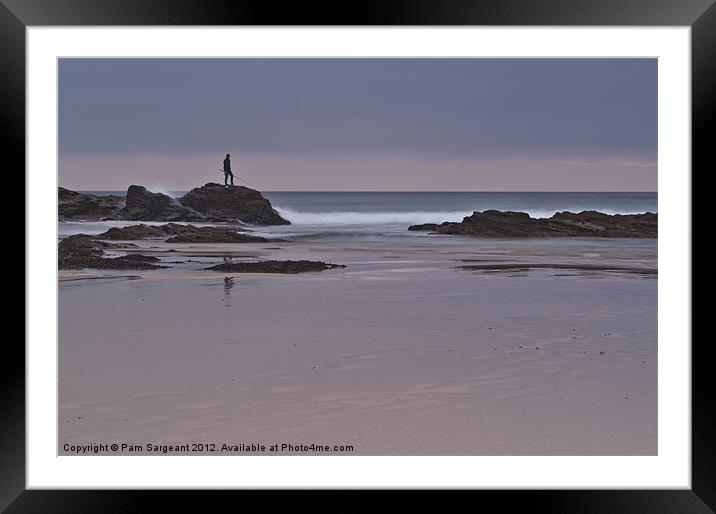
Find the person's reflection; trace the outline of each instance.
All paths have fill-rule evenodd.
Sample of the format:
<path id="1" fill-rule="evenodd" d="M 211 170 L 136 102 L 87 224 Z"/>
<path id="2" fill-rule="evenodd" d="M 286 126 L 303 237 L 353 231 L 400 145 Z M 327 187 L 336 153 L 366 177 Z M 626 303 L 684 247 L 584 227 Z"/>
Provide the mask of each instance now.
<path id="1" fill-rule="evenodd" d="M 234 277 L 224 277 L 224 302 L 225 306 L 230 307 L 231 305 L 231 290 L 234 284 Z"/>

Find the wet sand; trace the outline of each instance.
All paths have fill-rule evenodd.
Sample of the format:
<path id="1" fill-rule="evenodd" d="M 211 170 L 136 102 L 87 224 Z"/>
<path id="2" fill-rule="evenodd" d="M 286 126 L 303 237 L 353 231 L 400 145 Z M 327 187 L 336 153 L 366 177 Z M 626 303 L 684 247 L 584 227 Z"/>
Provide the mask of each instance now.
<path id="1" fill-rule="evenodd" d="M 489 241 L 468 244 L 448 241 L 401 244 L 300 244 L 181 245 L 139 241 L 138 253 L 159 255 L 175 264 L 173 269 L 135 272 L 79 271 L 59 272 L 59 387 L 58 454 L 69 454 L 63 444 L 126 443 L 144 447 L 133 454 L 147 454 L 147 444 L 257 444 L 352 445 L 351 455 L 656 455 L 657 446 L 657 274 L 629 270 L 656 270 L 656 242 L 602 241 L 539 242 Z M 310 259 L 348 265 L 343 269 L 288 276 L 200 271 L 225 256 L 235 259 Z"/>

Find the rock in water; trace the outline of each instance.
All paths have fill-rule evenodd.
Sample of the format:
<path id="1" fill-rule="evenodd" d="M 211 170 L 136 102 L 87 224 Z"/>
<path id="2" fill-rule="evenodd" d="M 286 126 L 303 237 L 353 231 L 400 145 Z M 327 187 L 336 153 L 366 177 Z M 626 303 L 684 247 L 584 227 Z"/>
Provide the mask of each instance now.
<path id="1" fill-rule="evenodd" d="M 97 239 L 116 240 L 137 240 L 151 238 L 163 239 L 171 235 L 175 235 L 173 227 L 181 226 L 173 223 L 160 226 L 149 226 L 145 224 L 132 225 L 124 227 L 113 227 L 102 233 L 95 236 Z"/>
<path id="2" fill-rule="evenodd" d="M 658 214 L 649 212 L 638 214 L 620 214 L 610 215 L 595 211 L 583 211 L 579 213 L 565 211 L 554 214 L 548 221 L 568 227 L 585 235 L 593 235 L 605 237 L 658 238 Z"/>
<path id="3" fill-rule="evenodd" d="M 438 224 L 434 223 L 426 223 L 424 224 L 412 225 L 408 227 L 409 232 L 410 231 L 433 231 L 437 229 L 438 228 Z"/>
<path id="4" fill-rule="evenodd" d="M 88 267 L 97 260 L 102 258 L 104 251 L 105 244 L 96 240 L 91 236 L 80 234 L 65 238 L 59 242 L 58 249 L 58 264 L 60 269 L 69 268 L 77 268 Z"/>
<path id="5" fill-rule="evenodd" d="M 658 238 L 658 214 L 652 213 L 621 215 L 610 215 L 595 211 L 584 211 L 579 213 L 559 212 L 549 218 L 530 218 L 529 213 L 491 210 L 481 212 L 476 211 L 470 216 L 465 217 L 462 222 L 446 222 L 436 227 L 433 233 L 495 237 L 617 237 L 640 238 Z"/>
<path id="6" fill-rule="evenodd" d="M 102 196 L 75 192 L 61 187 L 58 187 L 58 212 L 60 221 L 71 220 L 96 221 L 106 219 L 115 219 L 118 213 L 124 207 L 124 198 L 117 195 Z"/>
<path id="7" fill-rule="evenodd" d="M 130 185 L 127 191 L 124 209 L 119 212 L 119 218 L 129 220 L 156 221 L 204 221 L 209 218 L 180 203 L 175 199 L 161 193 L 155 193 L 148 191 L 145 187 L 136 185 Z"/>
<path id="8" fill-rule="evenodd" d="M 149 238 L 166 239 L 166 243 L 246 243 L 278 241 L 282 240 L 270 239 L 238 232 L 242 229 L 209 226 L 203 227 L 173 223 L 160 226 L 150 226 L 143 224 L 121 227 L 113 227 L 94 237 L 105 240 L 136 240 Z"/>
<path id="9" fill-rule="evenodd" d="M 443 234 L 456 234 L 501 237 L 525 237 L 548 236 L 550 231 L 545 229 L 538 219 L 531 218 L 528 213 L 507 211 L 488 210 L 483 212 L 475 212 L 470 216 L 465 217 L 462 222 L 443 224 L 436 228 L 436 233 Z"/>
<path id="10" fill-rule="evenodd" d="M 224 263 L 209 267 L 204 269 L 215 271 L 241 273 L 269 273 L 292 274 L 321 271 L 336 268 L 345 268 L 345 265 L 326 263 L 319 261 L 295 260 L 287 260 L 283 261 L 269 260 L 270 261 Z"/>
<path id="11" fill-rule="evenodd" d="M 178 200 L 181 204 L 194 210 L 206 216 L 228 220 L 237 220 L 247 223 L 258 225 L 287 225 L 291 223 L 282 218 L 272 207 L 269 201 L 258 191 L 242 186 L 226 186 L 216 183 L 208 183 L 201 187 L 193 189 Z"/>
<path id="12" fill-rule="evenodd" d="M 154 269 L 166 267 L 154 263 L 160 261 L 157 257 L 134 254 L 111 258 L 104 258 L 104 249 L 116 247 L 104 242 L 99 241 L 88 235 L 78 234 L 63 239 L 58 246 L 58 269 L 82 269 L 86 268 L 105 269 Z"/>
<path id="13" fill-rule="evenodd" d="M 180 231 L 175 235 L 166 240 L 167 243 L 249 243 L 268 242 L 272 240 L 266 238 L 237 232 L 231 229 L 216 227 L 195 227 L 188 225 L 185 229 Z"/>

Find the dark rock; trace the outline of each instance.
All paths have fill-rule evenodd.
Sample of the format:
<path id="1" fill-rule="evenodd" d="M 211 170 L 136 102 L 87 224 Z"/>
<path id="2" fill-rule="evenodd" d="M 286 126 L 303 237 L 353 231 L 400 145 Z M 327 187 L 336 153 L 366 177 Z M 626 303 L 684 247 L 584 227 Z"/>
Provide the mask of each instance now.
<path id="1" fill-rule="evenodd" d="M 125 202 L 125 207 L 117 214 L 121 219 L 149 221 L 204 221 L 209 218 L 197 212 L 193 209 L 182 204 L 175 199 L 161 193 L 155 193 L 148 191 L 144 186 L 130 185 L 127 191 Z"/>
<path id="2" fill-rule="evenodd" d="M 317 261 L 298 260 L 294 261 L 291 260 L 281 261 L 270 260 L 272 261 L 247 262 L 225 263 L 213 266 L 205 269 L 209 270 L 225 272 L 246 273 L 278 273 L 291 274 L 307 272 L 321 271 L 336 268 L 342 268 L 347 267 L 344 265 L 334 264 Z"/>
<path id="3" fill-rule="evenodd" d="M 112 228 L 97 236 L 98 239 L 121 240 L 134 240 L 148 238 L 167 238 L 166 243 L 242 243 L 275 241 L 266 238 L 240 233 L 235 229 L 220 227 L 199 227 L 173 223 L 159 226 L 150 226 L 143 224 L 117 228 Z"/>
<path id="4" fill-rule="evenodd" d="M 258 191 L 242 186 L 232 186 L 226 187 L 216 183 L 209 183 L 199 188 L 195 188 L 178 200 L 164 194 L 148 191 L 144 186 L 130 185 L 124 198 L 118 195 L 102 196 L 80 193 L 63 188 L 58 188 L 59 221 L 84 220 L 90 221 L 103 220 L 172 221 L 238 221 L 259 225 L 285 225 L 290 223 L 279 215 L 272 207 L 269 201 Z"/>
<path id="5" fill-rule="evenodd" d="M 124 198 L 117 195 L 102 196 L 75 192 L 61 187 L 58 187 L 58 212 L 60 221 L 70 220 L 93 221 L 108 219 L 115 219 L 118 213 L 124 207 Z"/>
<path id="6" fill-rule="evenodd" d="M 148 238 L 165 238 L 175 233 L 169 232 L 168 228 L 176 224 L 170 224 L 159 226 L 150 226 L 143 224 L 138 225 L 132 225 L 124 227 L 114 227 L 107 230 L 107 231 L 96 236 L 97 239 L 116 240 L 136 240 Z"/>
<path id="7" fill-rule="evenodd" d="M 58 268 L 63 269 L 82 269 L 86 268 L 105 269 L 155 269 L 164 267 L 152 263 L 159 261 L 157 257 L 146 256 L 133 254 L 114 258 L 107 258 L 103 257 L 105 249 L 117 247 L 98 240 L 90 236 L 79 234 L 63 239 L 58 246 Z"/>
<path id="8" fill-rule="evenodd" d="M 91 267 L 102 269 L 151 269 L 166 268 L 166 266 L 152 264 L 161 260 L 156 257 L 137 254 L 131 254 L 112 258 L 101 258 L 96 265 Z"/>
<path id="9" fill-rule="evenodd" d="M 159 262 L 162 260 L 159 258 L 154 256 L 150 256 L 138 254 L 131 254 L 115 258 L 115 260 L 119 261 L 128 262 Z"/>
<path id="10" fill-rule="evenodd" d="M 475 212 L 470 216 L 465 217 L 462 222 L 447 222 L 440 225 L 433 232 L 437 234 L 450 234 L 492 237 L 611 237 L 656 238 L 658 233 L 658 214 L 650 213 L 627 215 L 609 215 L 594 211 L 584 211 L 579 213 L 563 212 L 557 213 L 550 218 L 531 218 L 528 213 L 518 212 L 488 210 L 483 212 Z"/>
<path id="11" fill-rule="evenodd" d="M 97 265 L 91 267 L 102 269 L 136 269 L 143 270 L 165 268 L 167 267 L 154 264 L 152 263 L 160 260 L 156 258 L 148 256 L 138 255 L 127 255 L 113 258 L 104 258 L 100 259 Z"/>
<path id="12" fill-rule="evenodd" d="M 227 220 L 239 220 L 243 222 L 258 225 L 286 225 L 291 223 L 282 218 L 272 207 L 269 201 L 258 191 L 242 186 L 226 186 L 216 183 L 208 183 L 201 187 L 193 189 L 178 200 L 182 204 L 204 215 Z"/>
<path id="13" fill-rule="evenodd" d="M 107 245 L 102 242 L 97 240 L 90 236 L 80 234 L 70 236 L 60 241 L 58 248 L 58 264 L 60 268 L 76 268 L 81 266 L 84 262 L 88 263 L 101 258 Z"/>
<path id="14" fill-rule="evenodd" d="M 426 223 L 424 224 L 412 225 L 408 227 L 409 232 L 410 231 L 433 231 L 437 229 L 439 225 L 435 223 Z"/>
<path id="15" fill-rule="evenodd" d="M 580 231 L 586 234 L 600 235 L 604 237 L 624 237 L 647 238 L 656 238 L 658 234 L 658 214 L 649 212 L 640 214 L 621 215 L 623 214 L 608 215 L 597 211 L 583 211 L 579 213 L 573 213 L 567 211 L 557 213 L 549 219 L 555 224 L 559 223 L 567 226 L 576 231 Z"/>
<path id="16" fill-rule="evenodd" d="M 630 273 L 642 275 L 651 275 L 656 276 L 659 271 L 655 268 L 634 267 L 604 264 L 556 263 L 536 263 L 522 262 L 520 263 L 510 263 L 476 264 L 459 266 L 458 268 L 466 270 L 494 272 L 505 271 L 525 271 L 537 269 L 560 270 L 593 271 L 600 271 Z"/>
<path id="17" fill-rule="evenodd" d="M 268 242 L 273 240 L 262 237 L 239 233 L 232 229 L 213 227 L 201 227 L 185 226 L 186 228 L 173 237 L 167 239 L 166 243 L 243 243 Z"/>

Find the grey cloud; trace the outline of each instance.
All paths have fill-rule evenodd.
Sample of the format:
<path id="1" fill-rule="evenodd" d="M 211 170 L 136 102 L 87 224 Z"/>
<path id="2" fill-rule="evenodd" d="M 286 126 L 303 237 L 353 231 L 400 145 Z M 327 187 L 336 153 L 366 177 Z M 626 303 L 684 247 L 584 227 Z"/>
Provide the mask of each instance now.
<path id="1" fill-rule="evenodd" d="M 462 156 L 472 158 L 499 158 L 504 155 L 567 156 L 621 154 L 655 158 L 657 142 L 657 61 L 653 59 L 127 59 L 61 59 L 59 69 L 60 151 L 76 153 L 133 153 L 140 152 L 187 153 L 231 151 L 312 154 L 409 152 L 415 154 Z"/>

